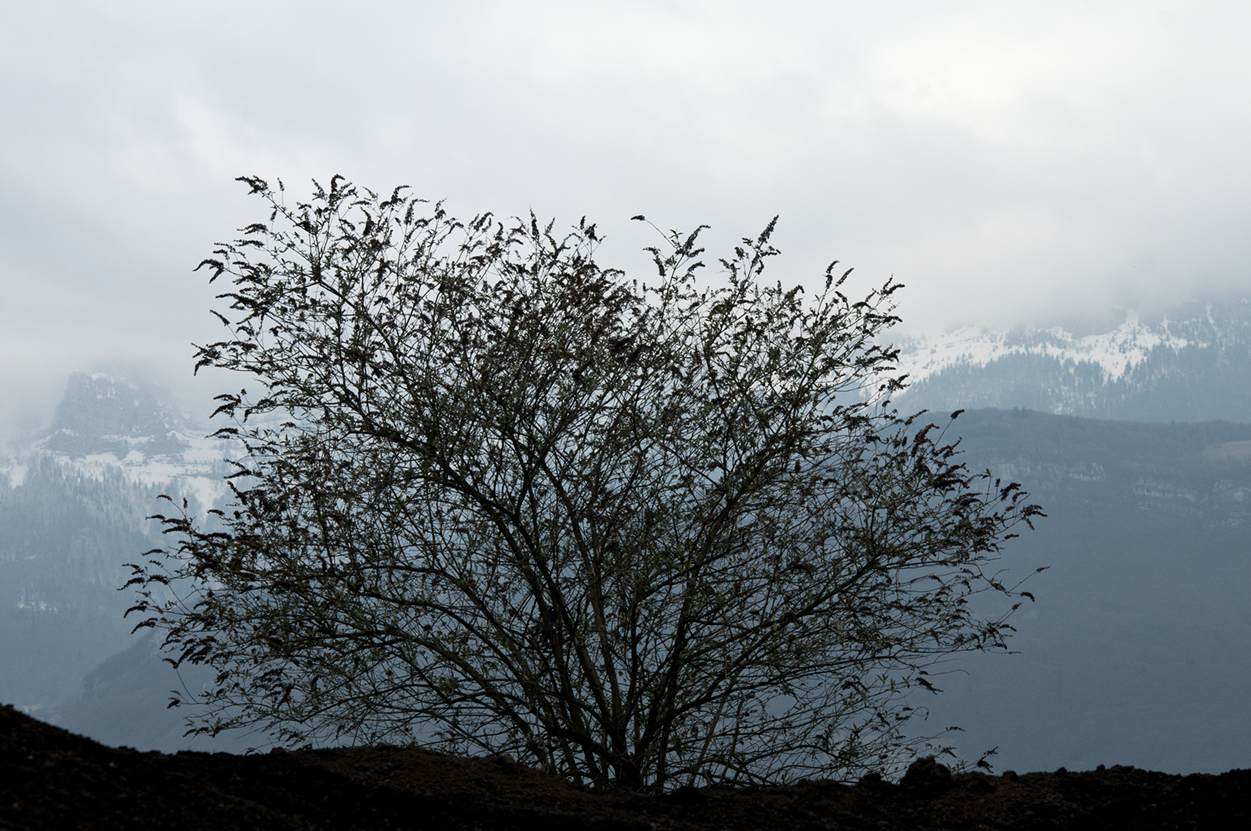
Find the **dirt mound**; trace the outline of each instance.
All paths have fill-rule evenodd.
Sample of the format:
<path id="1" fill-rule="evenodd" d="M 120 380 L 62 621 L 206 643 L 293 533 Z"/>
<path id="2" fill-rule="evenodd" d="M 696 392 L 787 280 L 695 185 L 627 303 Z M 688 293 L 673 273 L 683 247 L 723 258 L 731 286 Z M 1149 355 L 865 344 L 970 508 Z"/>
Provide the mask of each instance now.
<path id="1" fill-rule="evenodd" d="M 249 756 L 184 752 L 173 755 L 109 748 L 38 721 L 6 706 L 0 709 L 0 828 L 17 829 L 248 829 L 739 829 L 802 831 L 809 829 L 1014 829 L 1057 828 L 1147 829 L 1251 827 L 1251 770 L 1181 777 L 1121 767 L 1081 773 L 955 774 L 929 759 L 916 762 L 898 785 L 870 776 L 854 786 L 815 781 L 782 787 L 685 789 L 663 796 L 593 791 L 524 767 L 507 758 L 465 759 L 412 748 L 377 747 L 281 752 Z"/>

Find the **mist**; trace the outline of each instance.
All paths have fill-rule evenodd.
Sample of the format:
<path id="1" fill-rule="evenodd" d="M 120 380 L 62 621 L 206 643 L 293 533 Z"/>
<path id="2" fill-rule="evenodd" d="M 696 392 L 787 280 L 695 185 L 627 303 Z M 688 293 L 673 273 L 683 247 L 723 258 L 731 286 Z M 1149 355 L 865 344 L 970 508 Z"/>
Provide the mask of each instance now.
<path id="1" fill-rule="evenodd" d="M 588 216 L 607 237 L 600 260 L 646 276 L 655 231 L 627 219 L 641 212 L 663 229 L 707 225 L 708 280 L 717 278 L 716 259 L 780 214 L 772 276 L 786 283 L 816 284 L 832 259 L 856 270 L 849 290 L 862 295 L 892 277 L 908 286 L 899 296 L 904 331 L 968 325 L 1117 325 L 1128 309 L 1163 309 L 1188 299 L 1249 292 L 1251 74 L 1242 52 L 1251 28 L 1251 9 L 1236 3 L 1060 3 L 1010 7 L 986 2 L 922 3 L 471 2 L 458 4 L 371 2 L 349 8 L 326 2 L 197 5 L 76 3 L 8 5 L 0 29 L 0 288 L 0 431 L 11 435 L 51 413 L 69 372 L 130 365 L 172 387 L 195 411 L 215 390 L 191 377 L 193 347 L 219 335 L 208 311 L 217 289 L 191 270 L 221 241 L 265 213 L 234 177 L 247 174 L 283 180 L 293 201 L 338 172 L 379 191 L 404 183 L 463 217 L 483 211 L 556 218 L 558 227 Z"/>

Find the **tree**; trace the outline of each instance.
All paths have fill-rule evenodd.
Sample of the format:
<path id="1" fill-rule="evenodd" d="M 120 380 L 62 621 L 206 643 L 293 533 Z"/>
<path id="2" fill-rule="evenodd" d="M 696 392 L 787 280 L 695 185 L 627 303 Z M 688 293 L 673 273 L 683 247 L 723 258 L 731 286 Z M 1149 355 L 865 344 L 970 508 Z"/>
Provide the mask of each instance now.
<path id="1" fill-rule="evenodd" d="M 207 663 L 219 670 L 199 732 L 249 724 L 270 728 L 280 741 L 418 741 L 461 752 L 505 753 L 575 781 L 645 790 L 712 781 L 771 783 L 815 774 L 839 779 L 899 766 L 923 740 L 905 737 L 910 691 L 933 688 L 926 670 L 954 653 L 1004 647 L 1009 609 L 978 617 L 967 601 L 980 592 L 1020 595 L 987 570 L 1013 526 L 1037 513 L 1018 486 L 968 472 L 935 426 L 900 417 L 889 407 L 895 351 L 877 342 L 894 317 L 893 282 L 852 303 L 833 264 L 817 297 L 762 281 L 773 223 L 723 261 L 726 285 L 699 289 L 698 235 L 664 234 L 666 248 L 654 248 L 655 284 L 641 285 L 594 262 L 599 233 L 584 220 L 562 237 L 533 219 L 502 223 L 485 214 L 465 224 L 398 188 L 386 199 L 337 178 L 295 208 L 260 178 L 243 179 L 269 205 L 269 215 L 200 265 L 230 279 L 225 340 L 198 348 L 198 365 L 247 373 L 260 390 L 218 397 L 229 424 L 215 433 L 242 443 L 231 484 L 234 506 L 205 522 L 177 510 L 158 517 L 176 542 L 133 567 L 143 625 L 161 628 L 172 663 Z"/>

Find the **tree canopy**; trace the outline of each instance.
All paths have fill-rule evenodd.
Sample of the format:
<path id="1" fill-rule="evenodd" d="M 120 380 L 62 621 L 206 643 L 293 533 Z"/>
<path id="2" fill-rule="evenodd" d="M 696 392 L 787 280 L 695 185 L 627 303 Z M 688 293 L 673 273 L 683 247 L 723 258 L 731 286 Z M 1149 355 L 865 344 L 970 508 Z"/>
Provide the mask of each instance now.
<path id="1" fill-rule="evenodd" d="M 220 435 L 239 442 L 230 506 L 198 518 L 177 509 L 158 516 L 174 542 L 134 566 L 141 626 L 159 627 L 173 662 L 209 663 L 219 670 L 200 732 L 254 723 L 283 741 L 416 742 L 460 752 L 501 753 L 576 781 L 646 790 L 709 782 L 767 783 L 895 770 L 925 741 L 907 733 L 913 694 L 933 689 L 928 670 L 957 652 L 1003 648 L 1019 593 L 992 570 L 1013 526 L 1039 513 L 1017 485 L 966 470 L 941 428 L 894 412 L 889 396 L 903 387 L 880 336 L 895 322 L 892 281 L 855 302 L 842 293 L 849 274 L 832 264 L 816 296 L 763 279 L 774 224 L 735 248 L 717 285 L 700 286 L 700 232 L 659 234 L 654 275 L 644 284 L 595 263 L 599 231 L 585 220 L 562 234 L 535 220 L 457 219 L 400 188 L 384 197 L 335 177 L 308 201 L 287 206 L 284 189 L 245 177 L 270 214 L 202 263 L 214 281 L 226 278 L 223 340 L 198 348 L 197 365 L 242 372 L 254 390 L 219 396 Z M 975 614 L 968 600 L 979 592 L 1004 596 L 992 613 Z"/>

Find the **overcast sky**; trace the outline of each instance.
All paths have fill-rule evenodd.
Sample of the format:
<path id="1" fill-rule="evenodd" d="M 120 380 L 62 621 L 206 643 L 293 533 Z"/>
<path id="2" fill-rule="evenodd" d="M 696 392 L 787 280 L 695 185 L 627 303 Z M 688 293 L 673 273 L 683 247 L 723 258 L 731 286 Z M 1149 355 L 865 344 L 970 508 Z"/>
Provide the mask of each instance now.
<path id="1" fill-rule="evenodd" d="M 409 183 L 419 195 L 446 199 L 454 214 L 534 212 L 570 224 L 585 214 L 607 234 L 603 262 L 635 270 L 655 232 L 627 218 L 641 212 L 666 229 L 711 224 L 711 256 L 781 215 L 773 273 L 785 283 L 815 283 L 831 258 L 856 267 L 858 294 L 894 275 L 906 285 L 900 308 L 909 330 L 1105 318 L 1128 306 L 1149 307 L 1213 293 L 1251 293 L 1251 163 L 1251 4 L 1188 2 L 608 2 L 270 2 L 39 2 L 0 0 L 0 433 L 48 415 L 72 370 L 137 368 L 190 395 L 191 346 L 218 336 L 206 280 L 190 271 L 221 240 L 264 214 L 235 175 L 281 178 L 297 197 L 336 172 L 378 191 Z"/>

